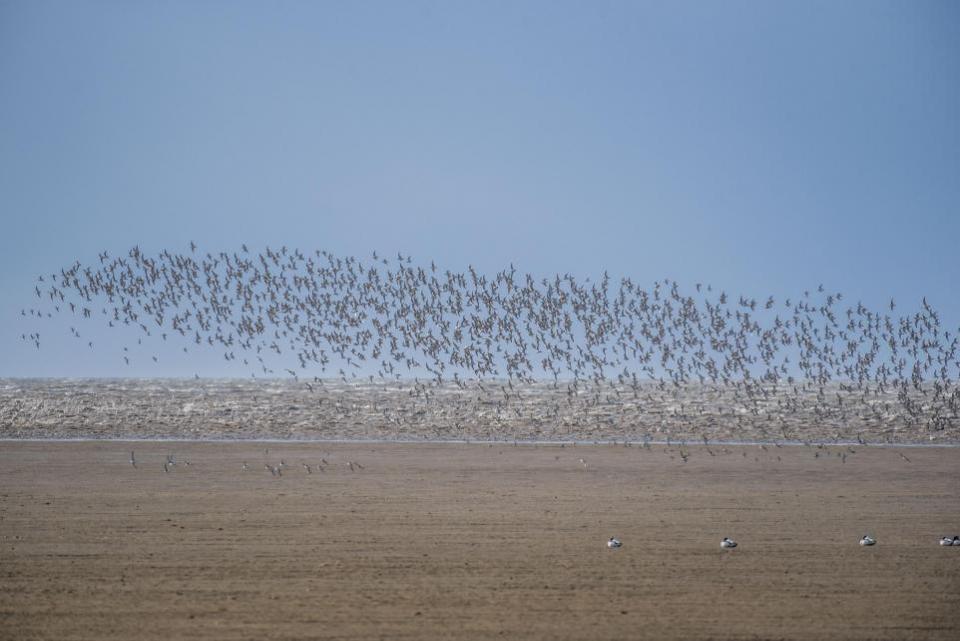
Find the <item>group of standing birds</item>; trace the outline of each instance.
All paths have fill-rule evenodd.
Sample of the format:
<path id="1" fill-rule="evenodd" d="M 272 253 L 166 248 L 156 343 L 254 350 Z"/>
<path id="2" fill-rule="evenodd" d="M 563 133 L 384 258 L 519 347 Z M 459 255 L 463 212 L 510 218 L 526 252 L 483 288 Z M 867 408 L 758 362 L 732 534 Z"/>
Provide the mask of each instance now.
<path id="1" fill-rule="evenodd" d="M 960 536 L 943 536 L 939 541 L 939 546 L 960 546 Z M 876 545 L 877 541 L 875 537 L 864 534 L 859 541 L 859 545 L 868 547 Z M 737 542 L 725 536 L 720 543 L 721 549 L 732 549 L 738 546 Z M 622 547 L 622 541 L 612 536 L 607 543 L 607 547 L 611 549 L 616 549 Z"/>
<path id="2" fill-rule="evenodd" d="M 119 258 L 101 252 L 97 265 L 75 264 L 38 278 L 34 291 L 41 305 L 20 313 L 45 320 L 57 313 L 100 318 L 111 327 L 132 327 L 159 343 L 178 338 L 177 349 L 219 349 L 227 361 L 242 361 L 252 375 L 274 376 L 273 362 L 281 359 L 283 371 L 312 389 L 327 377 L 388 381 L 414 380 L 412 391 L 428 403 L 442 386 L 479 389 L 501 405 L 521 396 L 524 384 L 549 382 L 572 398 L 586 390 L 642 404 L 652 394 L 681 396 L 685 389 L 707 390 L 715 401 L 747 416 L 775 411 L 778 416 L 814 411 L 818 416 L 875 416 L 895 412 L 909 428 L 934 432 L 960 427 L 960 330 L 949 330 L 925 298 L 915 312 L 898 314 L 893 300 L 881 310 L 846 303 L 843 295 L 818 286 L 795 298 L 733 296 L 698 282 L 687 292 L 676 281 L 660 280 L 645 288 L 629 278 L 579 279 L 567 273 L 539 279 L 510 267 L 491 275 L 440 269 L 436 264 L 418 265 L 409 256 L 357 258 L 282 248 L 202 254 L 192 242 L 189 252 L 147 255 L 136 246 Z M 40 331 L 21 336 L 40 348 Z"/>

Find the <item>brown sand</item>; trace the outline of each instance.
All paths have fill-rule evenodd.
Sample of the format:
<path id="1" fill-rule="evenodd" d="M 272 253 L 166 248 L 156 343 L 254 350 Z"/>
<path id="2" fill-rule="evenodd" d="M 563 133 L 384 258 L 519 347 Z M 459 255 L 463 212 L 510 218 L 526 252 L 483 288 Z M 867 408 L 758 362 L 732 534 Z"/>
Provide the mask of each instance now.
<path id="1" fill-rule="evenodd" d="M 960 449 L 835 448 L 815 459 L 811 447 L 713 447 L 716 457 L 695 446 L 684 464 L 677 449 L 603 446 L 353 445 L 243 443 L 1 442 L 0 447 L 0 638 L 14 639 L 960 639 L 960 547 L 940 548 L 939 535 L 960 533 Z M 740 541 L 739 549 L 722 552 L 717 544 L 725 534 Z M 288 465 L 280 479 L 263 468 L 284 458 Z M 323 457 L 331 465 L 308 475 L 300 462 L 317 463 Z M 873 549 L 856 545 L 866 531 L 879 537 Z M 168 474 L 161 469 L 167 453 L 181 461 Z M 623 549 L 610 551 L 604 544 L 614 534 L 623 540 Z M 135 449 L 139 468 L 129 465 L 129 449 Z M 363 465 L 351 473 L 347 461 Z"/>

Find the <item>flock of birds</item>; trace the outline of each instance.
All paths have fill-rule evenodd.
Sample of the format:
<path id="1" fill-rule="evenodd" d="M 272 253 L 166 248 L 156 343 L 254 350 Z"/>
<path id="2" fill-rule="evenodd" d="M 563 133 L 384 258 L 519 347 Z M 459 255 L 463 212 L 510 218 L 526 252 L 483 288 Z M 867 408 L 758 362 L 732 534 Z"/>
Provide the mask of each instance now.
<path id="1" fill-rule="evenodd" d="M 323 474 L 332 465 L 326 458 L 322 458 L 312 466 L 306 462 L 301 462 L 301 466 L 307 474 L 311 474 L 315 471 Z M 285 469 L 290 467 L 282 457 L 276 465 L 265 461 L 262 467 L 274 477 L 282 477 Z M 191 464 L 189 460 L 178 461 L 175 455 L 167 454 L 162 464 L 163 472 L 169 474 L 178 464 L 189 468 Z M 352 460 L 344 464 L 352 473 L 365 468 L 360 463 Z M 130 450 L 129 464 L 134 468 L 138 468 L 138 461 L 134 451 Z M 247 461 L 243 461 L 241 467 L 244 472 L 253 469 Z M 265 451 L 265 460 L 269 455 L 269 447 Z"/>
<path id="2" fill-rule="evenodd" d="M 415 264 L 410 256 L 357 258 L 283 248 L 253 252 L 245 245 L 237 252 L 200 253 L 192 242 L 188 252 L 147 255 L 138 246 L 116 258 L 103 251 L 96 265 L 75 264 L 39 277 L 34 289 L 39 306 L 21 311 L 22 316 L 48 320 L 58 313 L 100 319 L 109 327 L 135 329 L 138 343 L 150 339 L 178 350 L 217 349 L 226 361 L 244 364 L 251 376 L 275 377 L 274 361 L 281 360 L 284 372 L 313 391 L 335 375 L 342 381 L 413 381 L 410 394 L 429 404 L 451 385 L 483 394 L 500 408 L 522 397 L 525 384 L 549 382 L 572 403 L 587 388 L 596 404 L 614 398 L 642 404 L 656 394 L 681 400 L 684 389 L 710 390 L 717 405 L 730 408 L 731 415 L 781 417 L 807 411 L 819 416 L 899 417 L 911 430 L 934 432 L 960 427 L 960 329 L 949 329 L 925 298 L 914 312 L 899 313 L 893 299 L 883 310 L 846 302 L 843 295 L 820 286 L 795 298 L 732 296 L 700 282 L 687 292 L 676 281 L 660 280 L 645 288 L 629 278 L 579 279 L 567 273 L 539 279 L 510 267 L 492 275 Z M 40 348 L 40 330 L 20 336 Z M 123 358 L 129 365 L 131 354 L 125 345 Z M 75 325 L 71 334 L 84 341 Z"/>
<path id="3" fill-rule="evenodd" d="M 264 462 L 263 467 L 274 477 L 282 477 L 284 469 L 290 467 L 282 457 L 278 464 L 274 465 L 268 462 Z M 301 465 L 307 474 L 311 474 L 315 471 L 322 473 L 332 464 L 325 458 L 321 458 L 319 462 L 312 466 L 306 462 L 301 462 Z M 168 454 L 163 462 L 163 473 L 169 473 L 177 465 L 190 466 L 189 460 L 177 461 L 174 455 Z M 948 536 L 944 535 L 939 540 L 939 545 L 944 547 L 951 546 L 960 546 L 960 535 Z M 865 533 L 859 541 L 859 546 L 873 546 L 877 544 L 877 538 Z M 722 549 L 733 549 L 738 547 L 738 542 L 728 537 L 724 537 L 719 544 Z M 621 540 L 611 536 L 607 542 L 607 548 L 614 549 L 622 548 L 623 544 Z M 352 472 L 364 469 L 363 465 L 352 460 L 346 462 L 346 466 Z M 129 462 L 134 469 L 138 467 L 135 451 L 130 451 L 130 457 Z M 242 461 L 242 470 L 247 471 L 254 468 L 246 461 Z M 263 451 L 265 459 L 269 457 L 269 447 Z M 581 457 L 578 461 L 586 468 L 587 462 Z"/>
<path id="4" fill-rule="evenodd" d="M 943 536 L 939 541 L 939 546 L 960 546 L 960 536 Z M 873 546 L 877 544 L 877 539 L 871 535 L 865 534 L 860 538 L 859 545 L 864 546 Z M 720 543 L 721 549 L 732 549 L 738 546 L 737 542 L 725 536 Z M 607 543 L 607 547 L 611 549 L 617 549 L 622 547 L 622 541 L 612 536 Z"/>

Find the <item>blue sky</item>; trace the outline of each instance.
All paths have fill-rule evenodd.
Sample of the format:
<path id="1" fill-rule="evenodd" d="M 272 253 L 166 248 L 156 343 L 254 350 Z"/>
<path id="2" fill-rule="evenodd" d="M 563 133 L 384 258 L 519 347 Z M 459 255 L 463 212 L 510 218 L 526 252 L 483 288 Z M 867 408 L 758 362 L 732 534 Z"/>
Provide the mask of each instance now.
<path id="1" fill-rule="evenodd" d="M 521 272 L 596 275 L 605 269 L 646 284 L 667 276 L 689 285 L 700 281 L 750 296 L 791 296 L 819 284 L 879 307 L 893 296 L 906 308 L 927 297 L 952 328 L 960 323 L 960 5 L 954 2 L 60 2 L 0 2 L 0 376 L 242 374 L 217 363 L 216 354 L 123 366 L 116 353 L 70 339 L 67 322 L 48 322 L 40 352 L 18 339 L 38 325 L 20 322 L 19 310 L 30 305 L 34 278 L 76 261 L 95 262 L 99 251 L 186 249 L 190 239 L 210 251 L 283 244 L 354 255 L 401 252 L 454 269 L 500 270 L 512 261 Z M 118 336 L 91 323 L 83 332 L 102 346 Z"/>

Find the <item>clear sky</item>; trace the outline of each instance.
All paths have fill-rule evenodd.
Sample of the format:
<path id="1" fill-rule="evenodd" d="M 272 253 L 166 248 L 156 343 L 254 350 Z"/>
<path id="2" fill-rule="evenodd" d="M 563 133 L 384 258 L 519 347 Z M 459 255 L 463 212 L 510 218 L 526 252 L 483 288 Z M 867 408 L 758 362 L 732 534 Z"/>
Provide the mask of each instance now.
<path id="1" fill-rule="evenodd" d="M 68 322 L 46 323 L 40 352 L 18 338 L 39 326 L 20 320 L 38 274 L 131 248 L 186 250 L 191 239 L 210 252 L 280 244 L 361 256 L 398 251 L 454 269 L 500 270 L 512 261 L 520 272 L 628 275 L 641 284 L 668 277 L 686 284 L 709 282 L 734 294 L 790 296 L 819 284 L 879 307 L 894 296 L 902 307 L 916 306 L 924 294 L 953 328 L 960 320 L 960 2 L 784 2 L 58 2 L 0 1 L 0 376 L 247 374 L 218 363 L 216 355 L 123 365 L 115 351 L 91 349 L 69 337 Z M 91 323 L 81 331 L 103 346 L 117 336 Z"/>

